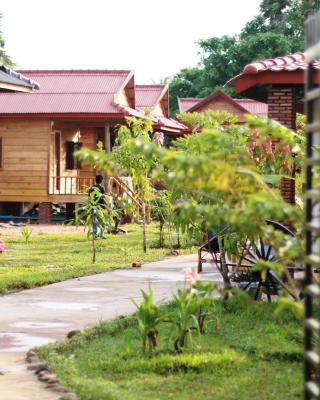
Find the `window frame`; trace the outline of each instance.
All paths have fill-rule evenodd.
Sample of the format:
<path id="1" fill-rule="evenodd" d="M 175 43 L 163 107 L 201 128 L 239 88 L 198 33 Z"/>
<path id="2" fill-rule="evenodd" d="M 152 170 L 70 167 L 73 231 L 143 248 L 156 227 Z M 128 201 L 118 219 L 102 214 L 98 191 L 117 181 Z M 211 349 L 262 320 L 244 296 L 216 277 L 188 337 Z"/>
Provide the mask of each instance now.
<path id="1" fill-rule="evenodd" d="M 80 160 L 75 158 L 74 153 L 76 151 L 80 150 L 82 147 L 82 143 L 80 142 L 66 141 L 66 165 L 65 169 L 68 170 L 76 170 L 81 169 L 81 162 Z"/>
<path id="2" fill-rule="evenodd" d="M 0 136 L 0 170 L 4 168 L 4 152 L 3 137 Z"/>

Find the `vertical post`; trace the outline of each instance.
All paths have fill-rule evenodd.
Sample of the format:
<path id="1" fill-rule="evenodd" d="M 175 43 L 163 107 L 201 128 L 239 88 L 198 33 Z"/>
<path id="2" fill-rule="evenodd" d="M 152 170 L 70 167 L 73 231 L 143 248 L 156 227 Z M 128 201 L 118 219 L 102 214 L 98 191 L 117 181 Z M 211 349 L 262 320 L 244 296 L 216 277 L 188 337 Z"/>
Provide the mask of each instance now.
<path id="1" fill-rule="evenodd" d="M 39 221 L 38 219 L 39 224 L 50 224 L 51 222 L 52 204 L 53 203 L 47 202 L 43 202 L 39 204 L 38 215 Z"/>
<path id="2" fill-rule="evenodd" d="M 66 203 L 66 219 L 69 220 L 74 220 L 75 218 L 75 212 L 76 206 L 75 208 L 75 203 Z"/>
<path id="3" fill-rule="evenodd" d="M 112 152 L 111 151 L 110 130 L 110 126 L 111 125 L 107 124 L 105 126 L 105 151 L 108 153 Z M 104 180 L 105 191 L 108 193 L 111 191 L 110 188 L 110 180 L 108 176 L 105 172 L 102 173 Z"/>
<path id="4" fill-rule="evenodd" d="M 107 153 L 108 151 L 108 154 L 111 150 L 110 132 L 110 126 L 111 125 L 107 124 L 105 126 L 105 147 Z"/>
<path id="5" fill-rule="evenodd" d="M 147 252 L 147 248 L 146 231 L 146 206 L 144 201 L 142 198 L 142 211 L 143 229 L 143 252 L 145 253 Z"/>
<path id="6" fill-rule="evenodd" d="M 268 117 L 277 121 L 288 128 L 292 130 L 296 130 L 296 105 L 295 90 L 291 87 L 287 87 L 283 85 L 276 85 L 269 89 L 267 93 Z M 283 178 L 281 182 L 280 188 L 282 196 L 288 203 L 295 204 L 295 179 Z M 294 178 L 294 169 L 292 173 L 292 178 Z"/>
<path id="7" fill-rule="evenodd" d="M 308 48 L 306 54 L 307 64 L 305 94 L 305 100 L 307 115 L 306 137 L 307 141 L 306 146 L 306 156 L 305 167 L 306 165 L 305 216 L 306 260 L 304 282 L 304 292 L 305 296 L 304 303 L 305 312 L 304 331 L 304 400 L 320 399 L 320 350 L 319 345 L 320 323 L 319 303 L 320 297 L 320 285 L 318 279 L 314 275 L 314 269 L 320 269 L 320 242 L 319 238 L 320 230 L 320 190 L 317 183 L 318 179 L 318 169 L 320 165 L 320 158 L 318 153 L 314 149 L 314 145 L 320 146 L 320 86 L 318 81 L 314 81 L 314 72 L 312 63 L 320 58 L 320 11 L 317 14 L 309 18 L 306 24 L 307 44 Z"/>
<path id="8" fill-rule="evenodd" d="M 94 264 L 96 260 L 96 256 L 95 239 L 96 239 L 95 236 L 96 232 L 95 231 L 95 225 L 97 222 L 95 220 L 95 213 L 93 208 L 92 211 L 92 261 Z"/>

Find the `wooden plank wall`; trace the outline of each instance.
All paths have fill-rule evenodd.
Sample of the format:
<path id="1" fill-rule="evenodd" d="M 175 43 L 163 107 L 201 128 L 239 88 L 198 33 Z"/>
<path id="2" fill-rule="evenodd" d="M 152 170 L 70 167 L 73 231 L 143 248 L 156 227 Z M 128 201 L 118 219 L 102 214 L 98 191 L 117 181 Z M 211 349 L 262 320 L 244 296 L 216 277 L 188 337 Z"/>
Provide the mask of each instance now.
<path id="1" fill-rule="evenodd" d="M 214 99 L 209 103 L 204 105 L 198 109 L 197 108 L 197 112 L 201 112 L 210 109 L 214 111 L 224 111 L 228 112 L 238 118 L 238 122 L 243 122 L 245 121 L 244 114 L 237 108 L 228 102 L 222 99 Z"/>
<path id="2" fill-rule="evenodd" d="M 82 127 L 80 130 L 80 140 L 82 144 L 83 147 L 86 147 L 95 150 L 97 145 L 96 142 L 96 128 L 86 128 Z M 95 176 L 95 172 L 93 168 L 91 166 L 87 165 L 82 165 L 80 170 L 79 171 L 79 177 L 93 177 Z"/>
<path id="3" fill-rule="evenodd" d="M 48 179 L 48 168 L 49 146 L 51 123 L 49 120 L 32 120 L 28 121 L 22 120 L 0 120 L 0 137 L 2 137 L 3 157 L 3 165 L 0 171 L 0 201 L 14 201 L 18 202 L 27 201 L 33 202 L 44 201 L 48 201 L 47 189 Z"/>
<path id="4" fill-rule="evenodd" d="M 163 108 L 161 103 L 160 103 L 156 105 L 153 110 L 153 114 L 154 114 L 161 117 L 165 117 L 164 109 Z"/>

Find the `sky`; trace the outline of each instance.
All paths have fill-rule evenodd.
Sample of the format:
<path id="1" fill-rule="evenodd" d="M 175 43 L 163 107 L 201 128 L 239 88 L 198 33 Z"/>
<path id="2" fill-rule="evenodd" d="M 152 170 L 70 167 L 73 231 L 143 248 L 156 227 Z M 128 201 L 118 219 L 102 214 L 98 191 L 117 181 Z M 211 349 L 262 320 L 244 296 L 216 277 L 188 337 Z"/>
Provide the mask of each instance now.
<path id="1" fill-rule="evenodd" d="M 0 5 L 0 11 L 3 15 L 2 22 L 2 29 L 6 42 L 5 49 L 17 66 L 22 69 L 131 69 L 135 71 L 135 82 L 140 83 L 158 83 L 162 78 L 175 74 L 182 68 L 195 66 L 200 59 L 195 41 L 216 36 L 238 34 L 245 23 L 258 13 L 261 0 L 84 0 L 3 0 Z"/>

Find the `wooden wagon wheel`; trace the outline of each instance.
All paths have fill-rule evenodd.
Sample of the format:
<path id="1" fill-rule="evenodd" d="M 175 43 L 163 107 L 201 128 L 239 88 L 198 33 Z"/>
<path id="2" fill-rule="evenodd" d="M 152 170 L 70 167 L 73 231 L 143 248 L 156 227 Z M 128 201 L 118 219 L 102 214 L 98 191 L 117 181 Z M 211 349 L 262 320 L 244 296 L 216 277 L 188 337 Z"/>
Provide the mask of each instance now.
<path id="1" fill-rule="evenodd" d="M 238 263 L 228 263 L 228 267 L 232 267 L 230 274 L 230 282 L 236 284 L 246 291 L 248 291 L 253 288 L 256 288 L 255 297 L 256 301 L 263 290 L 267 295 L 268 300 L 271 301 L 271 295 L 277 294 L 280 287 L 287 291 L 291 296 L 296 297 L 286 286 L 281 278 L 274 271 L 270 270 L 267 271 L 265 279 L 263 280 L 260 271 L 253 271 L 252 269 L 257 263 L 259 259 L 269 262 L 278 262 L 279 260 L 272 245 L 265 243 L 261 238 L 253 242 L 248 241 L 239 244 L 242 249 L 242 254 Z M 293 232 L 281 223 L 274 221 L 266 220 L 267 224 L 273 226 L 275 230 L 279 230 L 290 236 L 294 237 L 295 236 Z"/>

